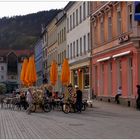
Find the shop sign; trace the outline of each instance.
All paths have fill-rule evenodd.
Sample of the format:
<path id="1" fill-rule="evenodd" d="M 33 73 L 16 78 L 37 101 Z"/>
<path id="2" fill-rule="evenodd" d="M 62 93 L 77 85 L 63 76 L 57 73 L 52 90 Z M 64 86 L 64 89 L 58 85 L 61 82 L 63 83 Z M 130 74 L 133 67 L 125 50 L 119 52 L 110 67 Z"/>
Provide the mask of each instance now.
<path id="1" fill-rule="evenodd" d="M 120 37 L 118 41 L 119 41 L 119 44 L 125 42 L 129 40 L 129 35 L 124 35 Z"/>
<path id="2" fill-rule="evenodd" d="M 135 9 L 134 16 L 134 20 L 139 21 L 140 21 L 140 2 L 139 1 L 135 1 Z"/>

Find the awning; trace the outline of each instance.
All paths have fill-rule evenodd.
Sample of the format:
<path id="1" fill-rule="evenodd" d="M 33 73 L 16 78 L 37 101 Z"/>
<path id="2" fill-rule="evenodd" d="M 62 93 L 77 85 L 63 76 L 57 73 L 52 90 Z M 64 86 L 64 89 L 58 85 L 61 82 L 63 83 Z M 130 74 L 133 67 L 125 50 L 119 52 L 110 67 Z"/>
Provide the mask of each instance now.
<path id="1" fill-rule="evenodd" d="M 101 58 L 103 59 L 98 59 L 97 62 L 100 62 L 105 61 L 110 59 L 112 57 L 108 56 L 110 57 Z"/>
<path id="2" fill-rule="evenodd" d="M 131 51 L 128 51 L 121 53 L 111 56 L 114 58 L 122 56 L 127 55 L 131 53 Z"/>

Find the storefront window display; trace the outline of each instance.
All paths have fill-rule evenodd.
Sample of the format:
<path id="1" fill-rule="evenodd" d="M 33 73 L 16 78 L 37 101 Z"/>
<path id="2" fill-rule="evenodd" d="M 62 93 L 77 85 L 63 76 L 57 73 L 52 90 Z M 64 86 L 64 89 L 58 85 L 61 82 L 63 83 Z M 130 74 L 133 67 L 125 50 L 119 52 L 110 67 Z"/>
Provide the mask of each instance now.
<path id="1" fill-rule="evenodd" d="M 84 83 L 84 87 L 85 89 L 89 88 L 89 69 L 90 68 L 86 67 L 84 69 L 84 81 L 83 81 Z"/>
<path id="2" fill-rule="evenodd" d="M 78 85 L 78 75 L 77 70 L 74 70 L 74 74 L 73 72 L 74 76 L 73 83 L 74 85 Z"/>

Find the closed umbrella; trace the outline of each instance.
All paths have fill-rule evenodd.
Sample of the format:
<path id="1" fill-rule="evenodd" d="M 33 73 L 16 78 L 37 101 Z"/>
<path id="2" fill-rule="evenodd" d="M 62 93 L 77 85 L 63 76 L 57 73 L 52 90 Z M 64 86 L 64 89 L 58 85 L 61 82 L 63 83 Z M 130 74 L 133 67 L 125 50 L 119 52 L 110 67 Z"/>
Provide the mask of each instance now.
<path id="1" fill-rule="evenodd" d="M 62 72 L 61 77 L 61 81 L 63 85 L 68 85 L 70 82 L 70 70 L 68 62 L 68 59 L 65 58 L 62 65 Z"/>
<path id="2" fill-rule="evenodd" d="M 57 72 L 58 67 L 56 62 L 57 61 L 53 60 L 51 65 L 50 72 L 50 80 L 51 84 L 55 86 L 57 79 L 58 74 L 57 76 L 58 73 Z"/>
<path id="3" fill-rule="evenodd" d="M 31 63 L 29 77 L 29 81 L 32 86 L 35 82 L 36 84 L 37 78 L 36 69 L 34 56 L 35 55 L 31 56 Z"/>
<path id="4" fill-rule="evenodd" d="M 27 66 L 27 68 L 25 76 L 25 80 L 24 80 L 27 86 L 28 86 L 32 83 L 31 82 L 29 78 L 31 70 L 31 62 L 32 64 L 31 60 L 32 61 L 30 56 Z"/>
<path id="5" fill-rule="evenodd" d="M 27 84 L 25 82 L 25 76 L 27 68 L 28 60 L 29 59 L 25 58 L 22 64 L 21 75 L 20 74 L 20 79 L 23 85 Z"/>

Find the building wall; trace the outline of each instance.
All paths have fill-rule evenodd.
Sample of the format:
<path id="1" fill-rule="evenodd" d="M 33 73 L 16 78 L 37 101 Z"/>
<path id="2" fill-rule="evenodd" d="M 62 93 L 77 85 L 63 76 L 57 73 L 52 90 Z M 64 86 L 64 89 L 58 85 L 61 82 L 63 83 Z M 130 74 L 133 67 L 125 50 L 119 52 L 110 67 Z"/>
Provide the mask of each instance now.
<path id="1" fill-rule="evenodd" d="M 58 91 L 61 92 L 62 92 L 63 89 L 62 84 L 60 78 L 61 80 L 62 66 L 63 63 L 65 57 L 66 59 L 66 15 L 64 14 L 64 10 L 63 13 L 60 17 L 60 19 L 58 19 L 57 24 L 57 36 L 58 48 L 57 52 L 58 50 L 58 78 L 57 82 L 58 86 Z"/>
<path id="2" fill-rule="evenodd" d="M 83 38 L 85 34 L 86 36 L 86 43 L 88 43 L 87 37 L 90 32 L 90 23 L 89 16 L 87 12 L 87 7 L 88 2 L 85 2 L 86 5 L 86 9 L 85 12 L 86 10 L 85 18 L 83 18 L 83 4 L 84 2 L 76 2 L 67 12 L 67 57 L 70 58 L 75 58 L 77 55 L 77 52 L 79 57 L 80 56 L 86 52 L 88 52 L 88 44 L 86 44 L 86 51 L 84 51 L 84 45 L 80 46 L 80 38 L 82 38 L 82 44 L 83 42 Z M 73 47 L 71 51 L 71 48 L 70 50 L 71 46 L 73 46 L 73 42 L 75 41 L 75 46 L 76 46 L 76 42 L 78 39 L 78 44 L 79 44 L 78 48 L 78 52 L 77 51 L 76 47 L 74 51 Z M 75 23 L 73 26 L 72 22 L 73 24 L 73 13 L 75 13 Z M 81 10 L 82 8 L 81 17 L 81 22 L 80 19 L 80 6 L 82 7 Z M 76 10 L 78 10 L 78 19 L 76 16 Z M 78 24 L 76 24 L 76 17 L 78 20 Z M 70 17 L 71 15 L 71 19 L 70 21 Z M 69 48 L 68 50 L 68 46 L 69 44 Z M 69 25 L 68 23 L 69 20 Z M 81 52 L 82 49 L 82 54 Z M 72 45 L 71 44 L 72 42 Z M 71 59 L 70 60 L 71 62 Z"/>
<path id="3" fill-rule="evenodd" d="M 97 7 L 96 2 L 92 2 L 91 11 L 91 20 L 92 42 L 92 66 L 93 64 L 92 71 L 92 80 L 93 82 L 92 87 L 95 93 L 99 97 L 103 99 L 112 99 L 116 95 L 118 87 L 122 85 L 122 91 L 121 102 L 127 104 L 129 101 L 132 106 L 135 106 L 136 92 L 136 85 L 140 82 L 138 76 L 139 78 L 139 65 L 140 61 L 138 59 L 140 55 L 138 45 L 139 47 L 138 41 L 139 39 L 134 41 L 132 37 L 136 37 L 138 32 L 135 32 L 136 29 L 139 30 L 137 22 L 133 20 L 134 10 L 134 2 L 107 2 L 102 5 L 100 5 L 100 9 Z"/>
<path id="4" fill-rule="evenodd" d="M 35 45 L 34 50 L 35 48 L 35 61 L 36 65 L 37 79 L 38 77 L 37 82 L 37 86 L 40 86 L 42 84 L 43 80 L 43 51 L 42 40 L 38 40 L 38 41 Z"/>
<path id="5" fill-rule="evenodd" d="M 80 2 L 75 2 L 67 11 L 67 57 L 69 60 L 70 67 L 71 71 L 71 83 L 74 85 L 78 85 L 80 89 L 82 89 L 85 94 L 83 94 L 87 96 L 90 98 L 89 96 L 90 92 L 89 88 L 90 84 L 88 86 L 84 86 L 86 81 L 87 77 L 85 74 L 85 71 L 88 71 L 88 75 L 89 77 L 90 71 L 90 52 L 91 48 L 90 43 L 90 19 L 89 15 L 90 11 L 90 3 L 86 1 L 81 2 L 79 1 Z M 88 83 L 90 79 L 88 77 L 88 81 Z"/>
<path id="6" fill-rule="evenodd" d="M 48 36 L 47 27 L 46 27 L 42 29 L 42 46 L 43 52 L 42 59 L 43 63 L 42 61 L 43 75 L 43 83 L 47 83 L 48 81 L 47 76 L 48 78 L 47 73 L 47 54 L 48 40 Z"/>
<path id="7" fill-rule="evenodd" d="M 58 56 L 57 50 L 58 46 L 57 39 L 57 28 L 56 24 L 57 20 L 57 17 L 55 17 L 50 23 L 47 27 L 48 37 L 48 42 L 47 53 L 47 57 L 48 61 L 47 66 L 48 78 L 49 84 L 50 82 L 50 69 L 52 61 L 55 60 L 58 64 L 58 59 L 57 54 Z M 56 83 L 55 90 L 58 90 L 58 86 Z"/>

